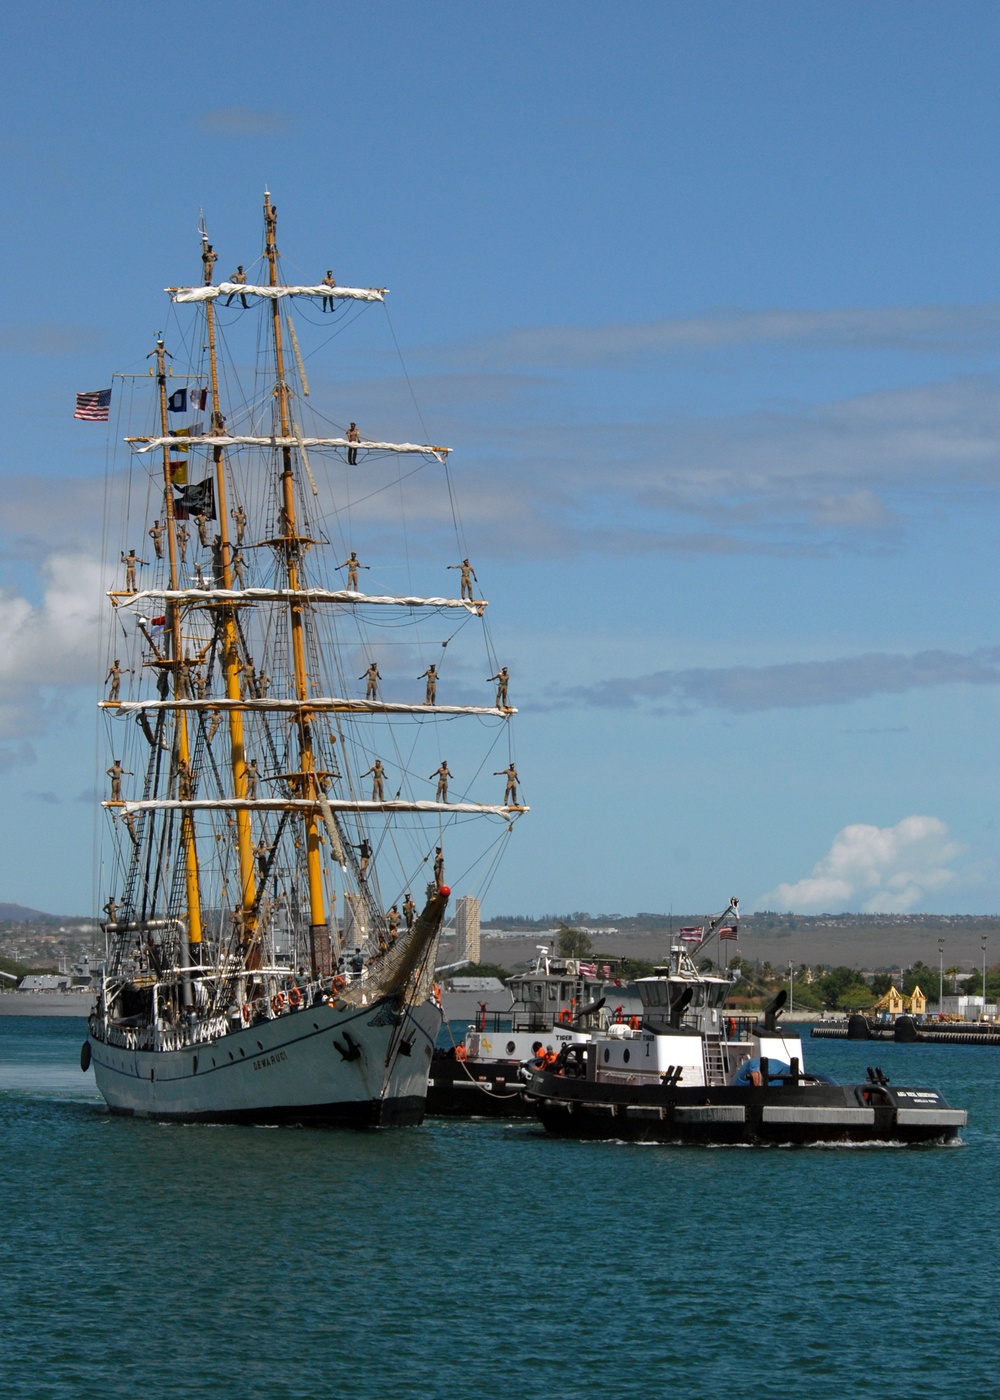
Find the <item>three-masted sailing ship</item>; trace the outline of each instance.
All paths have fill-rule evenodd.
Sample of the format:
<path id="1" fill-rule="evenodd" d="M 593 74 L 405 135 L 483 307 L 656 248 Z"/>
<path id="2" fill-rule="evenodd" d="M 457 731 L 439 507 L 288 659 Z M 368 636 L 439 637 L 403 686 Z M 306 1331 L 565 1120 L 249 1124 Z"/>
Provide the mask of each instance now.
<path id="1" fill-rule="evenodd" d="M 414 551 L 387 544 L 389 506 L 405 520 L 411 491 L 436 480 L 447 504 L 432 520 L 454 519 L 444 446 L 384 441 L 316 414 L 304 430 L 309 387 L 298 334 L 318 326 L 321 350 L 366 303 L 383 303 L 385 289 L 337 286 L 330 272 L 316 285 L 287 285 L 280 277 L 276 210 L 265 193 L 263 251 L 259 263 L 215 284 L 215 253 L 202 230 L 202 283 L 169 288 L 177 340 L 158 337 L 147 374 L 123 377 L 144 430 L 127 433 L 127 465 L 111 497 L 119 514 L 103 709 L 110 761 L 105 807 L 109 854 L 102 869 L 108 963 L 83 1052 L 111 1109 L 162 1118 L 373 1125 L 420 1122 L 442 1012 L 433 973 L 450 892 L 443 863 L 451 838 L 467 859 L 465 824 L 483 818 L 488 837 L 478 870 L 488 876 L 521 811 L 511 741 L 506 669 L 493 651 L 475 571 L 463 556 L 458 588 L 365 590 L 356 534 L 383 547 L 398 574 Z M 478 733 L 478 758 L 464 750 L 461 774 L 442 754 L 443 732 L 467 716 Z M 234 363 L 250 329 L 255 363 L 249 382 L 240 383 Z M 479 660 L 458 661 L 468 630 L 484 646 Z"/>

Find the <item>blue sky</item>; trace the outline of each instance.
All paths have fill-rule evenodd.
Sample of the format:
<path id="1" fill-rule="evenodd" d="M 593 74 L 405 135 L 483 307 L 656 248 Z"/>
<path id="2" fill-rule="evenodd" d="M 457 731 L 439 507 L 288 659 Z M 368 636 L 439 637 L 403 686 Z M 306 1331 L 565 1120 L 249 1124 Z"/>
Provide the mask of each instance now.
<path id="1" fill-rule="evenodd" d="M 449 442 L 468 543 L 490 598 L 492 632 L 516 679 L 518 766 L 532 807 L 486 900 L 488 912 L 709 910 L 737 892 L 746 908 L 992 910 L 1000 908 L 996 744 L 1000 646 L 995 625 L 1000 362 L 998 143 L 1000 12 L 989 4 L 287 4 L 220 4 L 46 6 L 5 16 L 2 162 L 7 273 L 0 342 L 9 419 L 0 456 L 6 501 L 0 524 L 0 743 L 2 898 L 62 912 L 92 907 L 96 652 L 91 633 L 107 446 L 103 430 L 71 420 L 73 394 L 137 367 L 166 315 L 162 286 L 189 279 L 200 209 L 227 268 L 257 243 L 261 190 L 268 183 L 281 213 L 286 276 L 335 267 L 340 281 L 389 286 L 389 317 L 432 440 Z M 390 335 L 361 335 L 346 392 L 359 419 L 412 429 L 412 410 Z"/>

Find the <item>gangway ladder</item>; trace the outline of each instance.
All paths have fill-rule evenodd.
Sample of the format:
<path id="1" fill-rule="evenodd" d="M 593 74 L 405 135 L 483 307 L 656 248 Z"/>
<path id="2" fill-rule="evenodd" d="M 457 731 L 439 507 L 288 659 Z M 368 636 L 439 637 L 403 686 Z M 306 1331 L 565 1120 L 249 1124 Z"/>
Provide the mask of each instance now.
<path id="1" fill-rule="evenodd" d="M 712 1036 L 705 1035 L 703 1040 L 704 1069 L 706 1085 L 714 1086 L 726 1084 L 727 1076 L 726 1063 L 720 1035 Z"/>

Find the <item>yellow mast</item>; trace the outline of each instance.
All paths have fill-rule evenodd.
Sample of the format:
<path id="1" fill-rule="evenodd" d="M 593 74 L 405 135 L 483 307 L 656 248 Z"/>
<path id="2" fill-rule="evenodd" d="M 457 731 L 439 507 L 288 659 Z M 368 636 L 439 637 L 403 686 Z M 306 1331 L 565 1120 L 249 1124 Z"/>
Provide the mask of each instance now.
<path id="1" fill-rule="evenodd" d="M 242 927 L 246 941 L 251 940 L 255 932 L 256 887 L 250 812 L 239 808 L 236 813 L 237 846 L 240 871 Z M 215 500 L 222 561 L 221 587 L 232 589 L 232 553 L 229 535 L 224 453 L 220 445 L 213 448 L 215 474 Z M 222 654 L 226 699 L 240 701 L 240 661 L 235 613 L 228 605 L 223 610 L 223 645 Z M 242 711 L 236 706 L 228 711 L 232 774 L 236 798 L 246 798 L 246 760 Z M 213 302 L 207 301 L 206 308 L 212 406 L 212 432 L 220 432 L 223 424 L 220 406 Z"/>
<path id="2" fill-rule="evenodd" d="M 310 812 L 304 818 L 314 972 L 326 972 L 326 968 L 317 966 L 326 935 L 326 919 L 318 816 Z M 291 448 L 283 447 L 281 472 L 282 506 L 279 534 L 284 537 L 285 565 L 288 589 L 294 593 L 299 587 L 299 550 Z M 285 379 L 282 334 L 279 300 L 275 297 L 272 301 L 272 325 L 280 435 L 285 438 L 292 437 L 287 384 Z M 301 794 L 304 798 L 318 799 L 320 795 L 311 738 L 311 712 L 303 708 L 298 723 Z M 289 603 L 293 667 L 297 700 L 306 701 L 308 696 L 302 604 L 294 596 Z M 270 193 L 264 192 L 264 210 L 266 237 L 265 254 L 268 264 L 270 286 L 277 287 L 276 211 L 270 202 Z"/>
<path id="3" fill-rule="evenodd" d="M 181 819 L 182 848 L 184 853 L 188 940 L 191 949 L 198 950 L 202 941 L 202 930 L 198 864 L 193 814 L 185 809 Z M 177 591 L 179 584 L 178 556 L 169 448 L 165 441 L 163 449 L 164 503 L 166 518 L 170 588 Z M 183 676 L 186 683 L 181 623 L 181 611 L 176 602 L 168 601 L 166 609 L 166 631 L 171 640 L 175 698 Z M 168 433 L 165 351 L 162 339 L 158 339 L 155 351 L 160 403 L 161 435 L 167 439 Z M 175 712 L 178 761 L 184 772 L 188 771 L 190 757 L 186 711 L 179 707 Z"/>

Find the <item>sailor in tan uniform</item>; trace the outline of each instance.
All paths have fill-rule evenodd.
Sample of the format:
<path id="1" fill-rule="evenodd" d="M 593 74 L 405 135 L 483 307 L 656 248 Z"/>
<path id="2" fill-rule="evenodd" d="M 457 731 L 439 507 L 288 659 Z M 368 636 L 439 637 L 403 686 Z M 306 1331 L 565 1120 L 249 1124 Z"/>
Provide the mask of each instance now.
<path id="1" fill-rule="evenodd" d="M 460 565 L 454 565 L 446 566 L 450 569 L 461 569 L 461 576 L 460 599 L 473 600 L 473 581 L 478 582 L 476 574 L 468 558 L 465 558 Z"/>
<path id="2" fill-rule="evenodd" d="M 426 687 L 425 704 L 431 706 L 436 704 L 436 687 L 438 675 L 436 670 L 436 666 L 432 663 L 425 672 L 418 676 L 418 679 L 425 678 L 427 682 Z"/>

